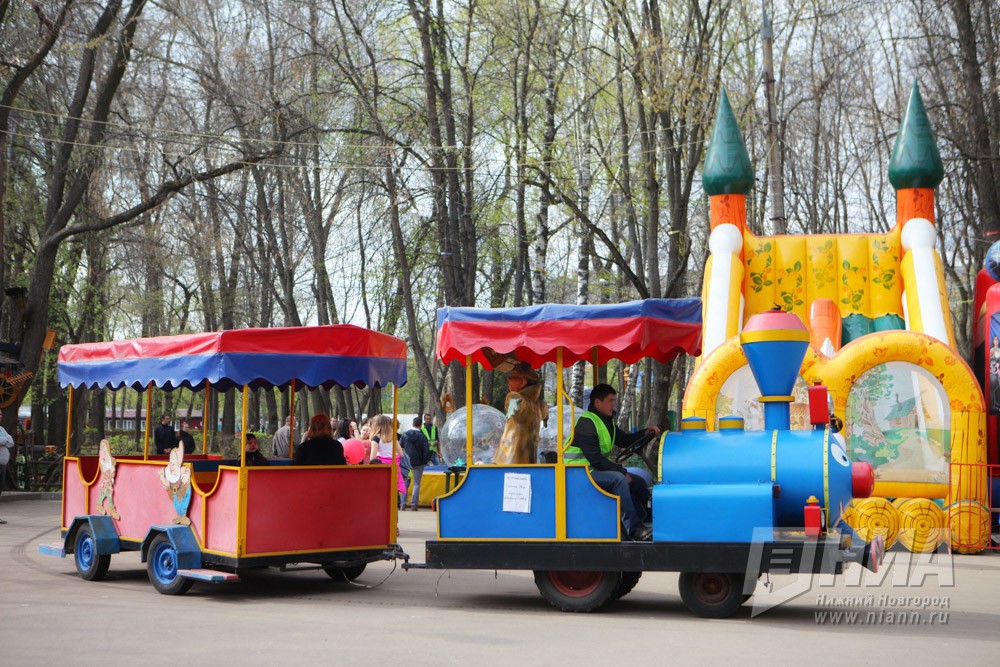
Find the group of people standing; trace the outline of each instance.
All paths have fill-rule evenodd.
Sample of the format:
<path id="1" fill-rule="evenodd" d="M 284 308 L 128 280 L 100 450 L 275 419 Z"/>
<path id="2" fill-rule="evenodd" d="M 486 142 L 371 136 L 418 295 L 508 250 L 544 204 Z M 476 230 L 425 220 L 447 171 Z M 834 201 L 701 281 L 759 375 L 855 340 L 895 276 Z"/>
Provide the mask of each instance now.
<path id="1" fill-rule="evenodd" d="M 185 419 L 180 422 L 180 430 L 175 432 L 170 414 L 163 414 L 160 423 L 154 430 L 154 442 L 156 454 L 164 455 L 169 454 L 171 450 L 182 444 L 186 455 L 194 452 L 195 446 L 194 437 L 188 432 L 189 424 Z"/>
<path id="2" fill-rule="evenodd" d="M 382 414 L 372 417 L 360 426 L 352 420 L 344 419 L 334 422 L 326 414 L 317 414 L 311 418 L 301 443 L 294 448 L 293 465 L 346 465 L 348 462 L 344 447 L 348 441 L 360 441 L 363 445 L 361 458 L 350 462 L 359 464 L 378 463 L 390 464 L 395 459 L 400 468 L 397 483 L 400 509 L 407 509 L 406 501 L 412 480 L 413 491 L 410 509 L 418 510 L 420 483 L 424 468 L 440 460 L 438 452 L 438 432 L 431 415 L 424 415 L 424 421 L 414 417 L 412 427 L 400 437 L 396 438 L 397 423 L 392 417 Z M 291 448 L 291 416 L 273 437 L 272 456 L 288 458 Z M 267 460 L 254 447 L 255 457 L 261 458 L 266 466 Z M 250 447 L 249 434 L 247 464 L 251 464 Z"/>

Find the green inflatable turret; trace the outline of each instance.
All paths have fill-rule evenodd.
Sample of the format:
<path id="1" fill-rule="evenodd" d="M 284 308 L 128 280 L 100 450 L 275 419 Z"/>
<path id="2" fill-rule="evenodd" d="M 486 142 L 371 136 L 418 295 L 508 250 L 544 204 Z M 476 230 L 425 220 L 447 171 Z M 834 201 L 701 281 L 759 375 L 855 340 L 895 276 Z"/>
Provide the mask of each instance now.
<path id="1" fill-rule="evenodd" d="M 888 173 L 889 179 L 895 190 L 918 188 L 934 189 L 940 184 L 944 175 L 943 165 L 917 83 L 914 81 L 906 112 L 901 122 L 892 153 Z"/>
<path id="2" fill-rule="evenodd" d="M 752 187 L 754 177 L 748 153 L 725 89 L 720 94 L 714 128 L 710 141 L 702 177 L 703 188 L 708 195 L 747 194 Z"/>

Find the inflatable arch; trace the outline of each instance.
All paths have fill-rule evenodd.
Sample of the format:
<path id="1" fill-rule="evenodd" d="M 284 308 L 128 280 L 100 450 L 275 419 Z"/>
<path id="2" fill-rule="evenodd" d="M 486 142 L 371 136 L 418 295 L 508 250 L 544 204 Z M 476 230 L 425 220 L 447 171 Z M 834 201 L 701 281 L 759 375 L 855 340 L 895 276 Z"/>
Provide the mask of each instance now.
<path id="1" fill-rule="evenodd" d="M 855 383 L 869 371 L 893 362 L 907 363 L 924 370 L 934 379 L 949 407 L 950 464 L 981 464 L 986 462 L 985 431 L 985 406 L 981 390 L 966 362 L 945 344 L 928 335 L 902 331 L 891 331 L 866 335 L 845 346 L 834 358 L 828 359 L 811 345 L 799 373 L 806 384 L 826 384 L 833 398 L 836 413 L 843 417 L 848 414 L 848 400 Z M 692 375 L 685 397 L 685 415 L 704 417 L 709 424 L 715 424 L 720 415 L 716 414 L 717 403 L 725 382 L 748 363 L 736 339 L 731 339 L 715 350 Z M 935 482 L 913 482 L 883 481 L 876 477 L 876 494 L 889 497 L 947 498 L 949 502 L 985 499 L 985 486 L 966 498 L 950 498 L 947 478 Z M 967 481 L 962 487 L 974 491 Z"/>

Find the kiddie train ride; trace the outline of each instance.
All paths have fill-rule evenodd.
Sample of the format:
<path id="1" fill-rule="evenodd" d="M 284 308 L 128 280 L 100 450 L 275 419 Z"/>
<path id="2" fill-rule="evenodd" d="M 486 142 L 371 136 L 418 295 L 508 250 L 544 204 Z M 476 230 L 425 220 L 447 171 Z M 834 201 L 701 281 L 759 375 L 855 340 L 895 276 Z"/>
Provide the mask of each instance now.
<path id="1" fill-rule="evenodd" d="M 992 446 L 987 456 L 987 428 L 983 391 L 956 346 L 941 259 L 936 249 L 934 192 L 945 172 L 919 91 L 915 82 L 889 163 L 888 175 L 897 195 L 896 223 L 885 233 L 757 236 L 747 228 L 746 196 L 753 184 L 753 172 L 743 139 L 726 95 L 722 94 L 703 172 L 703 186 L 710 199 L 710 256 L 704 272 L 703 299 L 704 343 L 684 397 L 683 416 L 703 418 L 710 431 L 721 416 L 737 414 L 745 419 L 746 430 L 767 433 L 768 404 L 759 402 L 740 336 L 752 318 L 778 305 L 801 318 L 811 335 L 791 395 L 791 429 L 810 429 L 807 389 L 814 384 L 827 385 L 836 412 L 843 420 L 848 455 L 855 461 L 871 463 L 876 473 L 874 497 L 854 502 L 846 518 L 863 536 L 881 535 L 890 546 L 896 540 L 914 552 L 932 552 L 943 543 L 962 553 L 978 552 L 990 544 L 990 507 L 987 463 L 996 463 L 996 420 L 989 422 Z M 985 299 L 977 289 L 977 312 Z M 977 326 L 977 337 L 982 341 L 985 329 Z M 1000 311 L 1000 287 L 994 302 Z"/>
<path id="2" fill-rule="evenodd" d="M 567 465 L 560 447 L 555 464 L 471 465 L 458 487 L 438 500 L 438 539 L 426 543 L 427 562 L 403 567 L 533 570 L 540 594 L 555 607 L 568 611 L 591 611 L 630 592 L 644 571 L 679 571 L 681 597 L 690 610 L 704 617 L 729 617 L 751 596 L 761 573 L 840 572 L 846 563 L 860 563 L 874 571 L 882 560 L 883 542 L 878 536 L 868 545 L 838 518 L 843 506 L 870 493 L 874 477 L 868 463 L 852 463 L 827 424 L 826 397 L 819 398 L 817 431 L 798 433 L 788 430 L 788 395 L 808 339 L 804 327 L 795 315 L 775 313 L 761 316 L 749 324 L 744 343 L 769 406 L 768 434 L 742 432 L 736 420 L 723 420 L 720 432 L 706 432 L 703 422 L 688 420 L 682 433 L 663 436 L 657 483 L 653 489 L 653 540 L 647 542 L 623 541 L 618 498 L 596 487 L 586 466 Z M 588 359 L 596 368 L 614 358 L 632 364 L 645 357 L 667 362 L 681 352 L 698 353 L 700 342 L 700 303 L 698 299 L 653 300 L 612 305 L 582 306 L 549 305 L 509 309 L 444 308 L 439 311 L 437 353 L 442 362 L 461 361 L 466 367 L 466 396 L 472 396 L 472 365 L 477 362 L 490 369 L 498 359 L 515 358 L 536 368 L 547 362 L 556 363 L 557 440 L 571 445 L 570 424 L 563 424 L 563 369 L 571 363 Z M 473 461 L 471 436 L 466 461 Z M 466 433 L 473 431 L 469 412 Z"/>
<path id="3" fill-rule="evenodd" d="M 58 364 L 60 383 L 69 390 L 70 425 L 77 387 L 146 390 L 146 425 L 143 454 L 113 457 L 105 440 L 98 455 L 71 455 L 72 432 L 66 434 L 60 543 L 39 546 L 41 552 L 61 556 L 72 555 L 80 577 L 97 581 L 106 575 L 113 555 L 125 551 L 139 551 L 152 585 L 163 594 L 182 594 L 197 580 L 215 583 L 237 580 L 241 571 L 257 567 L 298 565 L 296 569 L 321 568 L 335 580 L 352 580 L 361 574 L 368 562 L 406 557 L 396 543 L 396 465 L 294 466 L 291 459 L 270 459 L 270 466 L 246 466 L 247 402 L 250 388 L 290 387 L 290 411 L 294 417 L 296 389 L 306 387 L 393 386 L 393 409 L 397 401 L 396 388 L 406 382 L 406 343 L 397 338 L 350 325 L 240 330 L 62 346 Z M 242 389 L 243 412 L 239 461 L 229 461 L 207 453 L 208 439 L 203 437 L 202 453 L 184 452 L 181 445 L 168 456 L 149 453 L 153 386 L 168 390 L 184 386 L 196 391 L 204 388 L 206 416 L 212 390 Z M 294 455 L 295 425 L 293 420 L 290 455 Z"/>

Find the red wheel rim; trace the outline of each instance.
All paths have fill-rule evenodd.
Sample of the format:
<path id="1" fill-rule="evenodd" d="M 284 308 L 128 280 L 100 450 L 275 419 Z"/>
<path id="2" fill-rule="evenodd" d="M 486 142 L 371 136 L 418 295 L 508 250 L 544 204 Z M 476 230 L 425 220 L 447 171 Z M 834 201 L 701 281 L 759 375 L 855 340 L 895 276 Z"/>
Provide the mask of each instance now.
<path id="1" fill-rule="evenodd" d="M 699 574 L 696 579 L 695 584 L 699 599 L 708 604 L 715 604 L 725 600 L 729 593 L 731 585 L 729 579 L 724 576 L 716 574 Z"/>
<path id="2" fill-rule="evenodd" d="M 554 587 L 562 594 L 569 597 L 585 597 L 593 593 L 599 586 L 603 578 L 603 572 L 583 571 L 549 571 L 549 576 Z"/>

